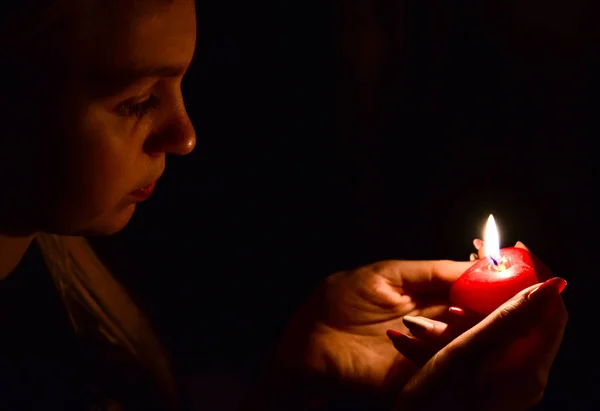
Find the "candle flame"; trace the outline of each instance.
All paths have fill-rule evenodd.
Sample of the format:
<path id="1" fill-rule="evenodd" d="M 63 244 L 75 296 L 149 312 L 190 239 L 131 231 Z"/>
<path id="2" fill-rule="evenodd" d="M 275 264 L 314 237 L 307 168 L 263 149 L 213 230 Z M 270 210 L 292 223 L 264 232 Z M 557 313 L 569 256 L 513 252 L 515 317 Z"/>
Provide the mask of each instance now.
<path id="1" fill-rule="evenodd" d="M 490 213 L 486 226 L 484 236 L 484 252 L 486 256 L 493 261 L 496 266 L 500 259 L 500 247 L 499 236 L 494 217 Z"/>

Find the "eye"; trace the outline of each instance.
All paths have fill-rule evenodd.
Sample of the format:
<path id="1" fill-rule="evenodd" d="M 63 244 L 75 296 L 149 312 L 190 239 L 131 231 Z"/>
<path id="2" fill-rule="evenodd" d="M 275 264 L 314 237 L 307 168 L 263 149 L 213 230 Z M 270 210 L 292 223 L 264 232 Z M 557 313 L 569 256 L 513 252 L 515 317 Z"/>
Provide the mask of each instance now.
<path id="1" fill-rule="evenodd" d="M 119 105 L 116 110 L 119 115 L 125 117 L 136 117 L 141 118 L 148 114 L 149 112 L 158 108 L 159 104 L 159 98 L 152 94 L 145 101 L 138 102 L 133 99 L 128 100 L 120 104 Z"/>

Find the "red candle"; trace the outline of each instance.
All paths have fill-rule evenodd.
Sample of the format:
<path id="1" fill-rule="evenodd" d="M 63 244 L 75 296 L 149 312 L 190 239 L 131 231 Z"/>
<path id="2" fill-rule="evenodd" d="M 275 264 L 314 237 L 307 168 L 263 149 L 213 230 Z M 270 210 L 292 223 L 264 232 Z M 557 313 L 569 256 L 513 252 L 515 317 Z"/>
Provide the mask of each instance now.
<path id="1" fill-rule="evenodd" d="M 465 310 L 484 315 L 489 314 L 520 291 L 530 286 L 548 279 L 552 276 L 543 263 L 525 249 L 514 247 L 499 249 L 499 238 L 494 219 L 490 214 L 484 237 L 484 247 L 486 258 L 479 260 L 470 268 L 452 285 L 450 293 L 450 303 Z"/>

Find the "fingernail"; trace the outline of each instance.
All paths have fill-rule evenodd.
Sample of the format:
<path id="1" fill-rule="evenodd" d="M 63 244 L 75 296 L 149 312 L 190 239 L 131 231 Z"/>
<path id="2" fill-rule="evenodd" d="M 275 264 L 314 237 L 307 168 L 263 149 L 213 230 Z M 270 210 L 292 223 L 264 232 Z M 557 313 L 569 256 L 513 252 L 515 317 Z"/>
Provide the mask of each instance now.
<path id="1" fill-rule="evenodd" d="M 387 334 L 392 343 L 397 350 L 404 354 L 407 351 L 411 352 L 411 351 L 415 350 L 415 340 L 407 335 L 394 330 L 389 329 L 391 330 L 387 330 Z"/>
<path id="2" fill-rule="evenodd" d="M 422 318 L 409 316 L 403 316 L 403 323 L 412 331 L 422 330 L 423 331 L 431 331 L 434 329 L 434 325 L 430 322 Z"/>
<path id="3" fill-rule="evenodd" d="M 416 339 L 405 334 L 399 332 L 391 329 L 387 331 L 388 337 L 392 342 L 395 347 L 400 350 L 404 349 L 414 346 Z"/>
<path id="4" fill-rule="evenodd" d="M 483 241 L 480 239 L 474 239 L 473 242 L 474 247 L 479 251 L 483 246 Z"/>
<path id="5" fill-rule="evenodd" d="M 560 295 L 566 287 L 567 283 L 564 279 L 559 277 L 555 277 L 545 282 L 529 293 L 528 298 L 530 299 L 535 298 L 537 299 L 545 297 L 545 296 Z"/>
<path id="6" fill-rule="evenodd" d="M 515 245 L 515 247 L 524 249 L 525 250 L 529 252 L 530 252 L 529 248 L 522 242 L 521 241 L 517 241 Z"/>
<path id="7" fill-rule="evenodd" d="M 448 309 L 448 313 L 454 315 L 462 317 L 465 317 L 465 312 L 461 308 L 455 307 L 451 307 Z"/>
<path id="8" fill-rule="evenodd" d="M 471 261 L 475 261 L 479 259 L 477 258 L 479 258 L 477 253 L 471 253 L 469 257 L 470 262 Z"/>
<path id="9" fill-rule="evenodd" d="M 401 337 L 403 334 L 397 331 L 392 329 L 388 329 L 386 332 L 387 336 L 392 339 L 395 338 Z"/>

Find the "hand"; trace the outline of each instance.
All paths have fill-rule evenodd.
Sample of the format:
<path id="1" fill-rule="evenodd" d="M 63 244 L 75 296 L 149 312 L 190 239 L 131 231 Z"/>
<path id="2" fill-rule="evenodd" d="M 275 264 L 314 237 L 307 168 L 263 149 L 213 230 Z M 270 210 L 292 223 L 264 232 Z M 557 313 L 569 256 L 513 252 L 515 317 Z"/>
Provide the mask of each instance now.
<path id="1" fill-rule="evenodd" d="M 464 317 L 465 313 L 456 307 L 450 310 L 458 315 L 449 324 L 421 317 L 405 319 L 415 339 L 395 332 L 389 334 L 399 351 L 424 366 L 405 387 L 400 396 L 398 407 L 402 411 L 419 410 L 452 409 L 456 407 L 466 410 L 526 410 L 541 400 L 548 378 L 549 371 L 560 346 L 567 320 L 566 310 L 559 295 L 567 284 L 563 279 L 554 278 L 542 284 L 524 290 L 468 331 L 454 339 L 472 319 Z M 525 247 L 518 242 L 517 246 Z"/>
<path id="2" fill-rule="evenodd" d="M 308 396 L 324 398 L 342 390 L 346 398 L 351 393 L 381 394 L 387 391 L 397 391 L 416 373 L 418 367 L 395 350 L 386 335 L 386 329 L 394 328 L 408 332 L 401 319 L 407 315 L 444 319 L 448 308 L 448 293 L 450 285 L 473 263 L 446 261 L 385 261 L 351 271 L 341 272 L 328 277 L 300 310 L 289 326 L 280 345 L 276 363 L 277 372 L 272 374 L 282 392 L 291 387 L 302 388 L 306 391 L 295 395 L 304 397 Z M 320 381 L 310 386 L 308 381 Z M 300 376 L 307 376 L 299 381 Z"/>

